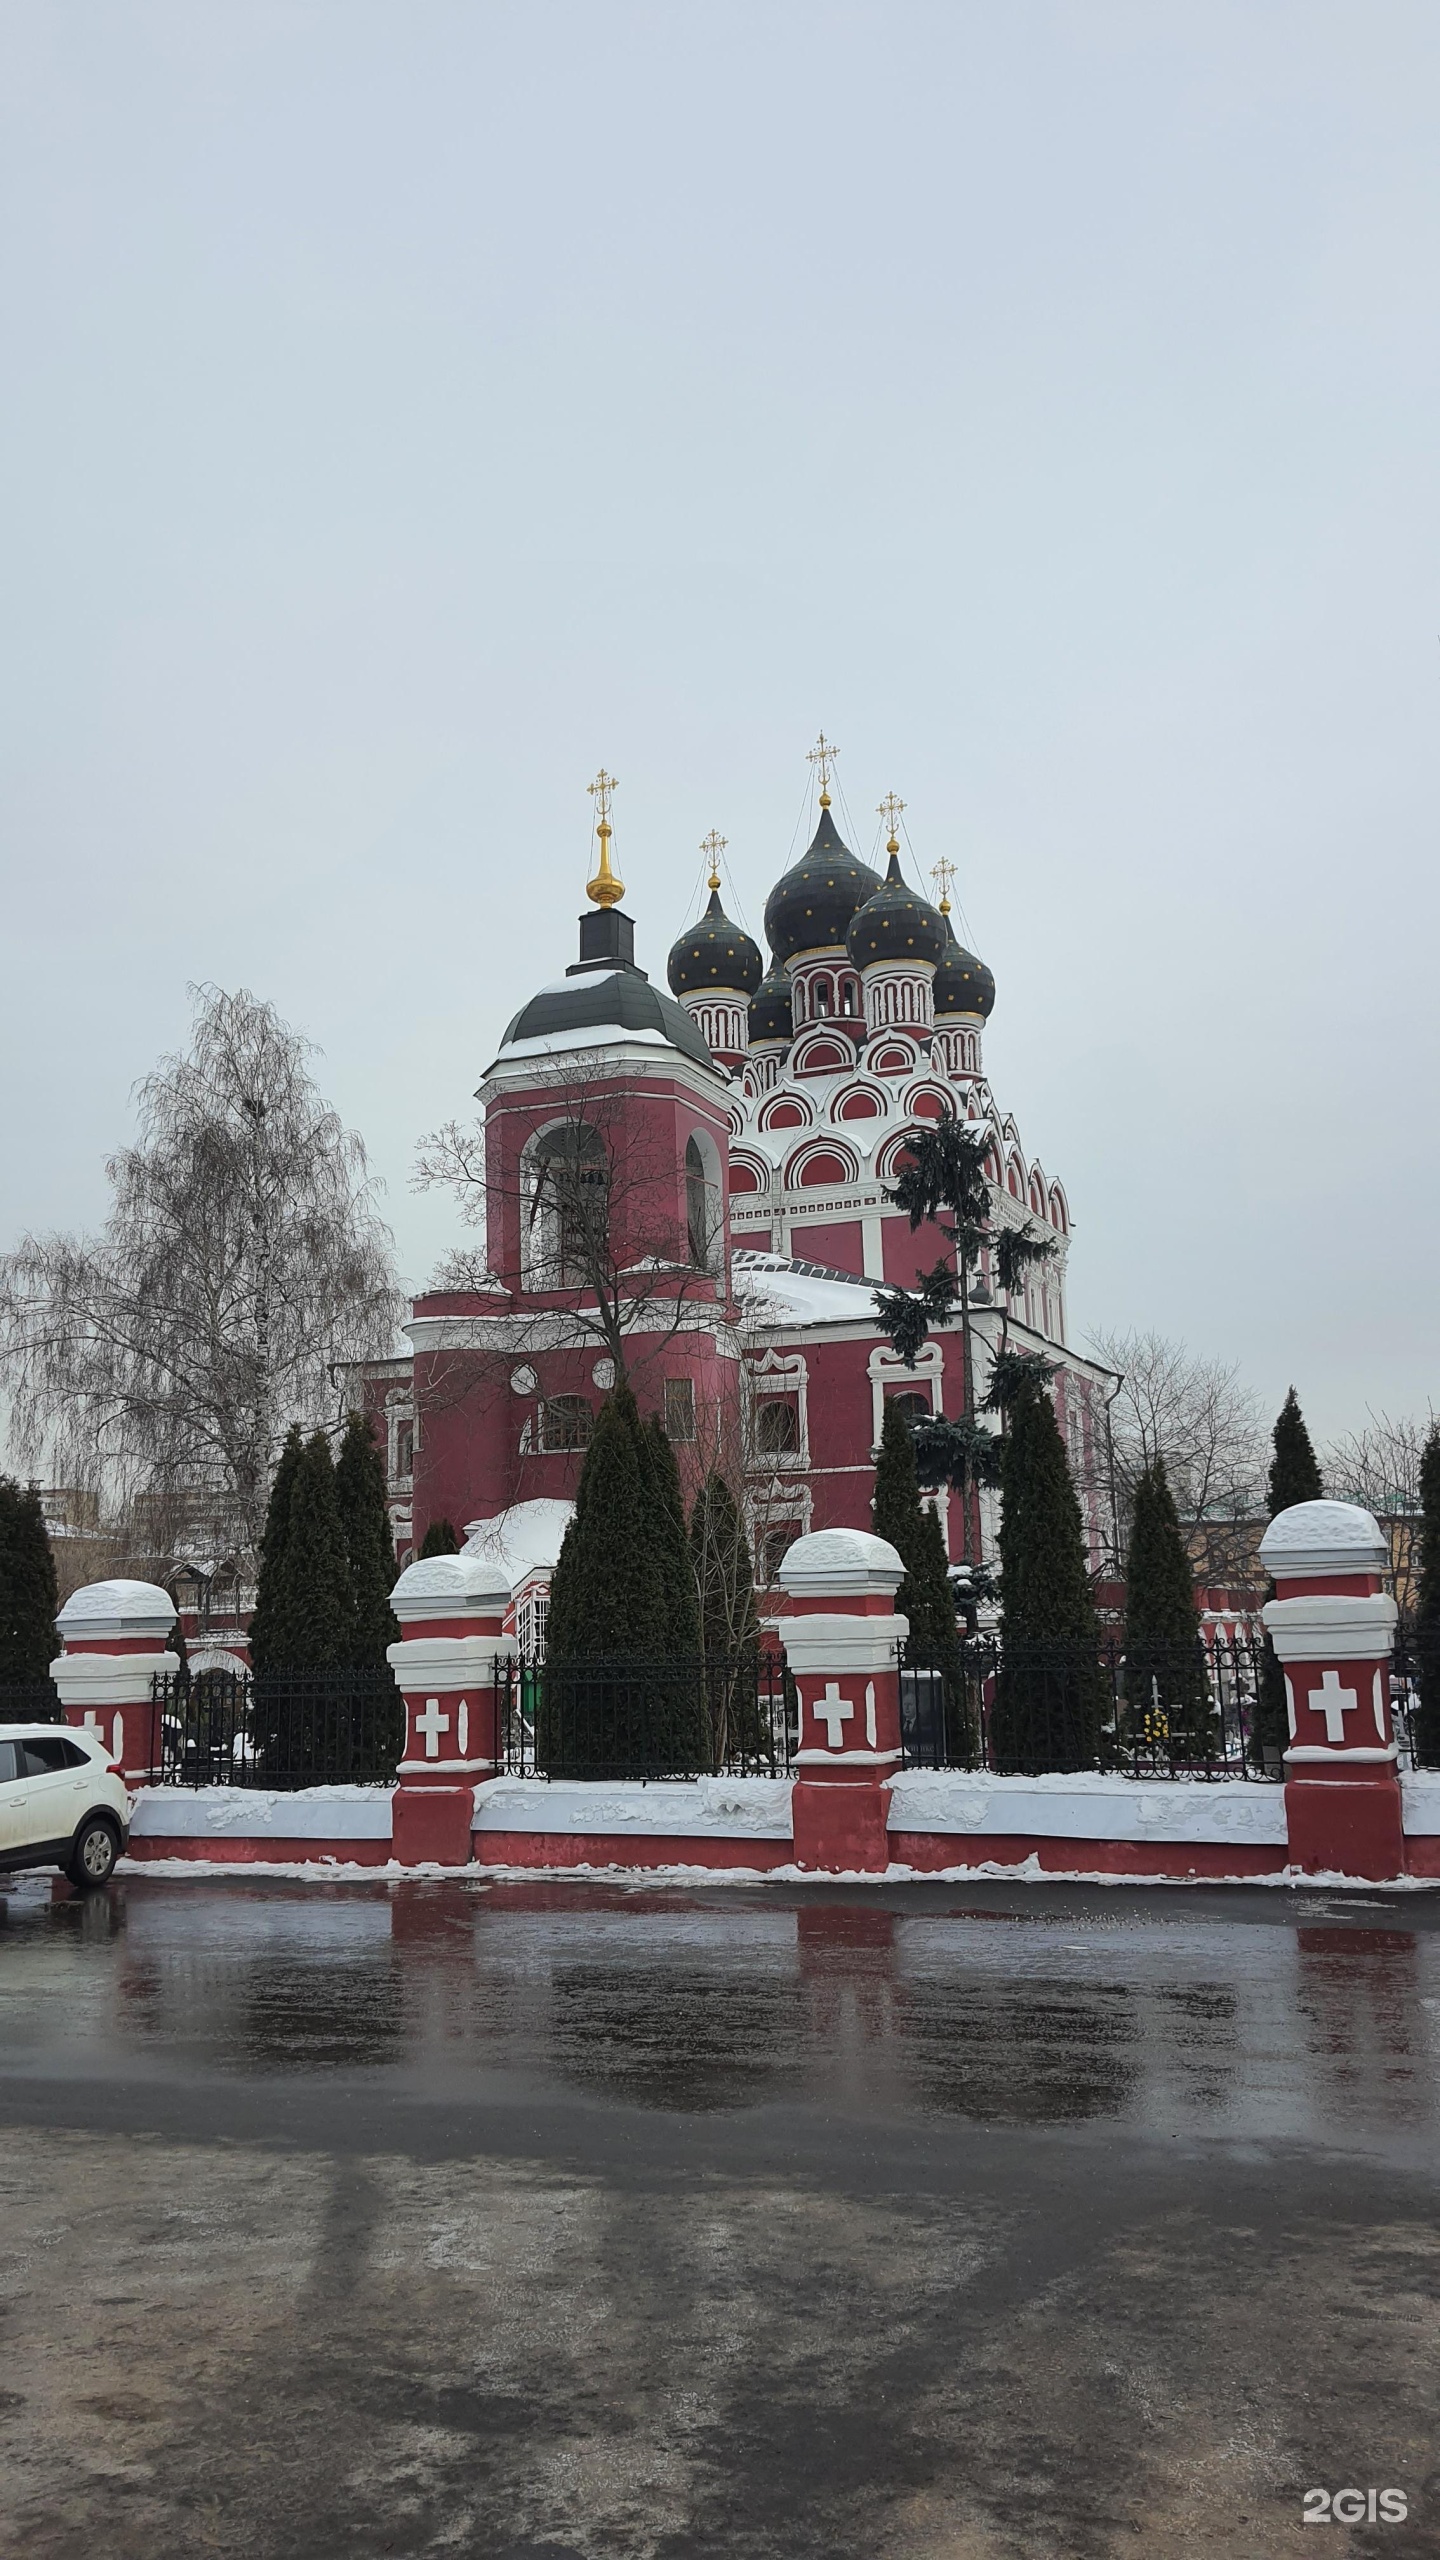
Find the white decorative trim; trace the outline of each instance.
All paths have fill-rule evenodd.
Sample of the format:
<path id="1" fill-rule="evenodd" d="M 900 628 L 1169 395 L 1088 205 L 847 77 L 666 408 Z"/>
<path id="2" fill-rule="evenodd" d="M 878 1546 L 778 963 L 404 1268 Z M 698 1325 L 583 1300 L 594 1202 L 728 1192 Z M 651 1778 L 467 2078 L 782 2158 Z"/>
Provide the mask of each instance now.
<path id="1" fill-rule="evenodd" d="M 503 1615 L 512 1597 L 510 1582 L 493 1560 L 456 1552 L 416 1560 L 397 1579 L 390 1596 L 391 1609 L 402 1626 L 431 1619 L 482 1613 Z"/>
<path id="2" fill-rule="evenodd" d="M 1365 1746 L 1289 1746 L 1283 1756 L 1287 1762 L 1296 1763 L 1314 1762 L 1375 1764 L 1393 1762 L 1398 1758 L 1399 1746 L 1394 1742 L 1384 1748 Z"/>
<path id="3" fill-rule="evenodd" d="M 882 1751 L 864 1749 L 832 1750 L 826 1748 L 806 1747 L 793 1754 L 793 1765 L 799 1766 L 803 1764 L 829 1768 L 840 1766 L 888 1766 L 902 1759 L 902 1751 L 898 1748 Z"/>
<path id="4" fill-rule="evenodd" d="M 452 1637 L 409 1638 L 387 1648 L 387 1657 L 399 1686 L 406 1695 L 421 1691 L 447 1692 L 490 1688 L 489 1670 L 497 1659 L 515 1659 L 519 1650 L 515 1637 L 499 1634 Z"/>
<path id="5" fill-rule="evenodd" d="M 791 1839 L 791 1779 L 703 1777 L 690 1782 L 523 1780 L 499 1775 L 475 1789 L 473 1827 L 475 1832 L 643 1838 Z"/>
<path id="6" fill-rule="evenodd" d="M 1210 1843 L 1286 1848 L 1288 1840 L 1284 1787 L 1268 1781 L 1235 1779 L 1220 1786 L 1187 1780 L 1135 1781 L 1100 1773 L 1050 1774 L 1036 1778 L 977 1772 L 913 1769 L 900 1771 L 890 1782 L 888 1828 L 893 1833 L 1016 1837 L 1023 1841 L 1056 1838 L 1182 1845 Z"/>
<path id="7" fill-rule="evenodd" d="M 180 1670 L 179 1654 L 159 1651 L 140 1655 L 79 1654 L 62 1656 L 52 1664 L 50 1674 L 64 1707 L 125 1707 L 150 1703 L 154 1678 L 174 1677 Z"/>
<path id="8" fill-rule="evenodd" d="M 397 1765 L 397 1777 L 417 1777 L 455 1781 L 479 1772 L 493 1771 L 498 1766 L 493 1757 L 441 1757 L 433 1759 L 403 1759 Z"/>
<path id="9" fill-rule="evenodd" d="M 904 1577 L 904 1564 L 894 1547 L 871 1532 L 845 1527 L 814 1532 L 791 1549 L 782 1566 L 782 1586 L 796 1598 L 892 1596 Z"/>
<path id="10" fill-rule="evenodd" d="M 898 1669 L 898 1648 L 908 1633 L 909 1620 L 901 1616 L 872 1617 L 819 1614 L 781 1617 L 777 1628 L 792 1671 L 799 1677 L 833 1673 L 840 1676 L 872 1675 Z M 789 1560 L 788 1553 L 780 1568 L 782 1583 Z"/>
<path id="11" fill-rule="evenodd" d="M 1261 1613 L 1281 1662 L 1365 1660 L 1390 1655 L 1398 1614 L 1395 1601 L 1386 1593 L 1347 1595 L 1309 1595 L 1267 1603 Z"/>

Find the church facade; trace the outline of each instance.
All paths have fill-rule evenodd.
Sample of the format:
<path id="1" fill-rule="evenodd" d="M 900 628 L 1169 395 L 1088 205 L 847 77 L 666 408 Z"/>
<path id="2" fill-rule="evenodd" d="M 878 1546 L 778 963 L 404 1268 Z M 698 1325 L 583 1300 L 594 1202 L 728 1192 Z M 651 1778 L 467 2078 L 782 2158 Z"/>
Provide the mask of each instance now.
<path id="1" fill-rule="evenodd" d="M 515 1013 L 478 1089 L 484 1131 L 485 1251 L 458 1287 L 430 1290 L 413 1303 L 408 1356 L 368 1373 L 367 1393 L 388 1457 L 392 1516 L 402 1562 L 438 1518 L 482 1539 L 509 1536 L 507 1523 L 563 1525 L 597 1408 L 622 1361 L 642 1407 L 662 1414 L 691 1487 L 716 1463 L 744 1485 L 760 1581 L 771 1584 L 786 1545 L 809 1529 L 867 1525 L 885 1398 L 954 1417 L 965 1407 L 964 1348 L 959 1324 L 936 1331 L 909 1369 L 876 1323 L 875 1284 L 908 1285 L 952 1248 L 939 1228 L 915 1231 L 889 1196 L 915 1124 L 954 1113 L 987 1136 L 993 1223 L 1045 1236 L 1054 1251 L 1006 1307 L 987 1250 L 974 1284 L 974 1398 L 982 1400 L 1000 1334 L 1056 1364 L 1055 1398 L 1097 1563 L 1108 1527 L 1103 1415 L 1110 1376 L 1067 1342 L 1066 1278 L 1072 1219 L 1064 1185 L 1030 1156 L 985 1075 L 984 1040 L 996 993 L 991 971 L 954 936 L 945 863 L 933 904 L 902 876 L 893 799 L 883 876 L 842 842 L 832 812 L 822 740 L 820 807 L 812 842 L 773 888 L 764 911 L 768 956 L 723 911 L 714 837 L 708 908 L 672 945 L 663 993 L 640 965 L 610 857 L 609 777 L 597 781 L 599 857 L 574 963 Z M 995 1527 L 987 1497 L 966 1518 L 958 1495 L 936 1496 L 953 1566 L 991 1559 Z"/>

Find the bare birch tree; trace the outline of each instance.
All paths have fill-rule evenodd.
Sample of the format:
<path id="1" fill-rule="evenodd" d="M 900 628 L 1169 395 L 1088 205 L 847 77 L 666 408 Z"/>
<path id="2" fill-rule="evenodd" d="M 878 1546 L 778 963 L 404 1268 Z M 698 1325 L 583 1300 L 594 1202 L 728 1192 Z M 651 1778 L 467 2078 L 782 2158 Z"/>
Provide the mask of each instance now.
<path id="1" fill-rule="evenodd" d="M 1121 1570 L 1139 1478 L 1158 1459 L 1163 1463 L 1179 1516 L 1186 1527 L 1198 1576 L 1217 1582 L 1249 1574 L 1253 1559 L 1253 1524 L 1262 1511 L 1266 1437 L 1255 1400 L 1236 1369 L 1195 1357 L 1185 1346 L 1150 1332 L 1093 1335 L 1092 1347 L 1106 1366 L 1121 1373 L 1121 1383 L 1109 1410 L 1115 1520 Z"/>
<path id="2" fill-rule="evenodd" d="M 314 1428 L 333 1413 L 335 1367 L 390 1352 L 401 1308 L 389 1231 L 379 1219 L 362 1143 L 320 1096 L 308 1068 L 309 1045 L 254 995 L 194 988 L 195 1016 L 188 1051 L 164 1059 L 138 1089 L 139 1132 L 107 1162 L 113 1202 L 99 1237 L 29 1236 L 0 1263 L 0 1358 L 19 1450 L 32 1464 L 44 1455 L 66 1481 L 104 1483 L 113 1504 L 142 1502 L 151 1520 L 195 1521 L 197 1510 L 228 1533 L 237 1553 L 254 1553 L 274 1458 L 291 1422 Z"/>

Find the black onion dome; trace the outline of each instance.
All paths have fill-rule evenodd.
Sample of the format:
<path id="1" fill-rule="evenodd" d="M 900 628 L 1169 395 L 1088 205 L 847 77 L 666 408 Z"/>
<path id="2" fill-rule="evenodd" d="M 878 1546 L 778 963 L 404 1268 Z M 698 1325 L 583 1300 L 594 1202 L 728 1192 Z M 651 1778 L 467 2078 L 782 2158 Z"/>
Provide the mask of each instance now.
<path id="1" fill-rule="evenodd" d="M 881 885 L 878 875 L 852 853 L 837 833 L 829 807 L 822 807 L 816 833 L 807 851 L 773 888 L 765 909 L 765 929 L 772 951 L 783 961 L 809 951 L 843 944 L 853 915 Z"/>
<path id="2" fill-rule="evenodd" d="M 667 965 L 668 984 L 677 998 L 715 990 L 739 991 L 752 996 L 759 989 L 764 972 L 761 954 L 753 939 L 725 915 L 716 889 L 703 916 L 680 936 L 671 950 Z"/>
<path id="3" fill-rule="evenodd" d="M 792 988 L 782 961 L 772 957 L 771 967 L 750 1002 L 748 1024 L 750 1043 L 778 1039 L 789 1042 L 793 1035 Z"/>
<path id="4" fill-rule="evenodd" d="M 989 968 L 971 952 L 959 944 L 948 916 L 944 919 L 947 940 L 944 954 L 936 971 L 933 986 L 933 1009 L 936 1017 L 962 1013 L 988 1018 L 994 1006 L 996 991 L 995 981 Z"/>
<path id="5" fill-rule="evenodd" d="M 859 970 L 874 962 L 938 962 L 945 953 L 946 935 L 945 921 L 936 909 L 904 881 L 896 854 L 891 855 L 885 880 L 854 916 L 847 934 L 848 957 Z"/>

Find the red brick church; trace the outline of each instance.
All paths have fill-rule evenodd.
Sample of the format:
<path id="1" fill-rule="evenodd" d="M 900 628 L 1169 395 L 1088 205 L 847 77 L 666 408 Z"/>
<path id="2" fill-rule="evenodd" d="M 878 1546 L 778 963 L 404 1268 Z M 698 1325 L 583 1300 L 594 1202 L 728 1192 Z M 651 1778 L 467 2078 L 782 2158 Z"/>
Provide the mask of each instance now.
<path id="1" fill-rule="evenodd" d="M 841 840 L 827 788 L 832 751 L 821 738 L 818 822 L 807 849 L 771 890 L 763 916 L 770 961 L 723 909 L 714 837 L 708 907 L 670 948 L 664 993 L 640 964 L 611 856 L 610 777 L 596 782 L 598 855 L 574 960 L 512 1015 L 478 1089 L 484 1132 L 484 1247 L 464 1283 L 418 1296 L 406 1329 L 411 1354 L 369 1374 L 368 1394 L 382 1423 L 401 1561 L 439 1517 L 506 1552 L 515 1580 L 542 1594 L 595 1412 L 614 1375 L 617 1346 L 642 1407 L 661 1410 L 683 1466 L 695 1480 L 717 1459 L 744 1480 L 760 1572 L 767 1580 L 797 1534 L 834 1525 L 867 1526 L 884 1397 L 955 1415 L 963 1408 L 963 1351 L 959 1327 L 935 1335 L 910 1371 L 876 1326 L 874 1283 L 910 1284 L 946 1247 L 938 1229 L 915 1233 L 888 1197 L 912 1124 L 953 1110 L 987 1131 L 995 1219 L 1052 1235 L 1057 1251 L 1008 1311 L 1010 1340 L 1057 1362 L 1056 1401 L 1098 1553 L 1104 1469 L 1095 1462 L 1109 1374 L 1067 1345 L 1065 1295 L 1071 1217 L 1063 1186 L 1030 1157 L 987 1081 L 982 1049 L 996 990 L 990 970 L 955 938 L 943 859 L 934 904 L 903 876 L 892 798 L 883 877 Z M 991 1554 L 994 1523 L 938 1496 L 952 1562 Z M 1003 1315 L 987 1260 L 977 1281 L 977 1397 L 983 1394 Z"/>

